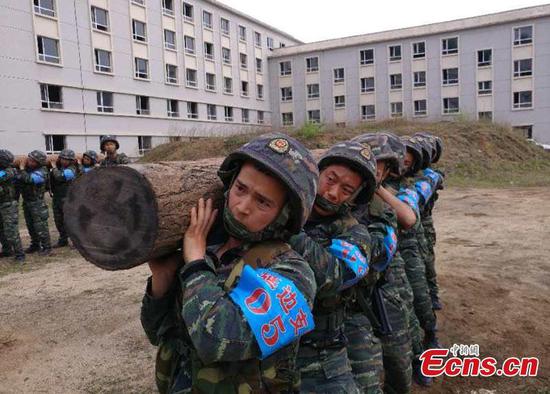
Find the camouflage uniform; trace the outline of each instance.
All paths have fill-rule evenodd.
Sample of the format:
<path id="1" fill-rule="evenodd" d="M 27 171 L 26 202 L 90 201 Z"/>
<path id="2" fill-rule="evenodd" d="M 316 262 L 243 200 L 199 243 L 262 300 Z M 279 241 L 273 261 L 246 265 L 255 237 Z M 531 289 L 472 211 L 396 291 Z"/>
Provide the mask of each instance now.
<path id="1" fill-rule="evenodd" d="M 17 177 L 17 170 L 11 166 L 14 158 L 10 151 L 0 150 L 0 241 L 2 245 L 4 256 L 15 254 L 16 260 L 20 261 L 24 260 L 24 254 L 19 233 L 19 218 L 18 203 L 16 199 L 15 185 L 15 181 Z"/>
<path id="2" fill-rule="evenodd" d="M 49 215 L 48 208 L 44 200 L 44 195 L 48 181 L 48 170 L 46 166 L 47 157 L 42 151 L 33 151 L 28 156 L 38 162 L 40 166 L 35 169 L 27 168 L 19 173 L 18 181 L 21 186 L 21 193 L 23 197 L 23 206 L 25 219 L 31 240 L 31 244 L 28 250 L 30 252 L 41 250 L 49 251 L 51 248 L 50 236 L 48 226 L 48 219 Z"/>
<path id="3" fill-rule="evenodd" d="M 70 184 L 78 176 L 78 170 L 75 153 L 71 150 L 66 149 L 60 152 L 59 159 L 71 160 L 71 164 L 64 168 L 60 166 L 60 162 L 58 160 L 58 166 L 52 169 L 50 175 L 50 181 L 52 196 L 52 204 L 55 223 L 57 229 L 59 233 L 59 239 L 57 245 L 60 247 L 68 245 L 68 236 L 65 229 L 63 208 Z"/>
<path id="4" fill-rule="evenodd" d="M 118 151 L 112 159 L 107 154 L 100 164 L 101 167 L 110 167 L 120 165 L 129 164 L 129 160 L 127 156 L 123 153 L 118 153 Z M 120 147 L 120 146 L 115 136 L 102 136 L 100 144 L 100 148 L 102 152 L 105 152 L 104 145 L 108 142 L 115 142 L 117 151 Z"/>
<path id="5" fill-rule="evenodd" d="M 267 168 L 286 185 L 289 193 L 290 211 L 282 210 L 278 219 L 259 233 L 247 233 L 246 229 L 237 230 L 228 207 L 221 212 L 224 224 L 217 222 L 209 235 L 209 246 L 205 258 L 187 264 L 179 270 L 176 283 L 170 292 L 159 300 L 150 297 L 150 282 L 142 304 L 142 325 L 152 344 L 159 345 L 156 379 L 160 392 L 217 392 L 230 393 L 291 392 L 299 390 L 299 379 L 295 365 L 299 337 L 313 328 L 313 318 L 310 311 L 316 290 L 314 275 L 308 263 L 279 238 L 299 232 L 309 215 L 317 189 L 318 177 L 317 167 L 309 152 L 295 140 L 282 134 L 268 134 L 255 139 L 228 156 L 220 168 L 220 176 L 228 190 L 243 162 L 251 160 Z M 295 289 L 294 297 L 302 298 L 305 306 L 288 326 L 276 326 L 274 321 L 263 321 L 262 334 L 294 334 L 293 340 L 273 353 L 263 351 L 264 338 L 258 336 L 257 327 L 236 297 L 238 291 L 249 276 L 254 266 L 264 269 L 262 279 L 257 282 L 262 291 L 275 288 L 279 282 L 288 281 L 288 291 Z M 241 247 L 227 251 L 218 261 L 214 253 L 227 237 L 227 232 L 245 241 Z M 270 303 L 272 309 L 285 299 L 281 294 Z"/>
<path id="6" fill-rule="evenodd" d="M 305 258 L 314 272 L 318 288 L 314 305 L 315 330 L 301 338 L 297 364 L 302 380 L 300 392 L 307 393 L 358 393 L 360 388 L 356 385 L 347 353 L 344 326 L 345 307 L 352 294 L 353 286 L 368 273 L 368 266 L 370 258 L 370 237 L 366 227 L 362 225 L 351 215 L 349 204 L 360 203 L 367 203 L 371 197 L 375 186 L 375 171 L 376 163 L 368 147 L 358 143 L 344 142 L 334 146 L 324 154 L 319 163 L 320 170 L 332 164 L 342 164 L 363 175 L 363 183 L 350 200 L 338 205 L 323 201 L 323 197 L 318 194 L 316 203 L 332 215 L 324 217 L 316 214 L 312 215 L 306 224 L 303 232 L 291 238 L 290 245 Z M 335 253 L 341 245 L 343 254 Z"/>

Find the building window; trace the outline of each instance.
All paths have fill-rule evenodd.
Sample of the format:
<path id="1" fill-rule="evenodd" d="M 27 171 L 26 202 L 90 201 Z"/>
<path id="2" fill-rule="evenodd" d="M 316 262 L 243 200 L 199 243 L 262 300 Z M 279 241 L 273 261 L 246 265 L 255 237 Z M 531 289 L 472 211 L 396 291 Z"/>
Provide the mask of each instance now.
<path id="1" fill-rule="evenodd" d="M 402 89 L 402 74 L 393 74 L 391 75 L 390 76 L 390 89 L 393 90 L 397 90 Z"/>
<path id="2" fill-rule="evenodd" d="M 243 53 L 241 53 L 239 54 L 240 62 L 240 66 L 242 69 L 246 69 L 248 68 L 248 64 L 247 55 Z"/>
<path id="3" fill-rule="evenodd" d="M 257 99 L 258 99 L 262 100 L 264 97 L 264 88 L 262 84 L 257 84 Z"/>
<path id="4" fill-rule="evenodd" d="M 413 85 L 415 88 L 418 87 L 425 87 L 426 85 L 426 72 L 424 71 L 418 71 L 413 73 Z"/>
<path id="5" fill-rule="evenodd" d="M 367 77 L 365 78 L 361 78 L 360 83 L 361 81 L 361 93 L 375 92 L 375 81 L 374 77 Z"/>
<path id="6" fill-rule="evenodd" d="M 446 114 L 454 114 L 459 113 L 460 109 L 459 108 L 459 100 L 458 96 L 453 98 L 444 98 L 443 101 L 443 113 Z"/>
<path id="7" fill-rule="evenodd" d="M 49 154 L 53 154 L 61 152 L 62 150 L 66 148 L 66 136 L 62 135 L 45 135 L 45 139 L 46 153 Z"/>
<path id="8" fill-rule="evenodd" d="M 98 112 L 107 113 L 113 113 L 114 111 L 113 98 L 113 93 L 111 92 L 101 91 L 97 91 L 96 93 L 97 105 L 97 110 Z"/>
<path id="9" fill-rule="evenodd" d="M 210 73 L 206 73 L 206 90 L 211 91 L 215 91 L 216 89 L 216 78 L 215 74 Z"/>
<path id="10" fill-rule="evenodd" d="M 533 26 L 526 26 L 522 27 L 514 28 L 514 46 L 523 45 L 532 43 L 533 39 Z"/>
<path id="11" fill-rule="evenodd" d="M 492 94 L 492 81 L 482 81 L 478 82 L 478 95 L 488 95 Z"/>
<path id="12" fill-rule="evenodd" d="M 256 71 L 258 74 L 262 74 L 263 70 L 263 63 L 261 58 L 256 58 Z"/>
<path id="13" fill-rule="evenodd" d="M 245 123 L 249 123 L 249 110 L 247 109 L 243 109 L 241 110 L 242 122 Z"/>
<path id="14" fill-rule="evenodd" d="M 397 45 L 393 46 L 389 46 L 389 61 L 397 61 L 401 60 L 402 57 L 401 52 L 401 45 Z"/>
<path id="15" fill-rule="evenodd" d="M 101 8 L 95 6 L 91 6 L 92 27 L 97 30 L 108 32 L 109 30 L 109 24 L 108 11 Z"/>
<path id="16" fill-rule="evenodd" d="M 318 83 L 314 84 L 308 84 L 307 87 L 307 98 L 310 99 L 318 99 L 320 96 L 320 87 Z"/>
<path id="17" fill-rule="evenodd" d="M 391 117 L 395 118 L 396 117 L 402 117 L 403 115 L 403 103 L 401 102 L 394 102 L 390 103 L 390 111 Z"/>
<path id="18" fill-rule="evenodd" d="M 178 69 L 176 65 L 168 64 L 165 65 L 166 78 L 166 82 L 170 84 L 177 84 L 178 82 Z"/>
<path id="19" fill-rule="evenodd" d="M 197 71 L 193 69 L 187 68 L 186 71 L 186 86 L 196 88 L 198 84 L 197 79 Z"/>
<path id="20" fill-rule="evenodd" d="M 63 109 L 62 91 L 62 86 L 44 84 L 40 84 L 42 108 L 53 109 Z"/>
<path id="21" fill-rule="evenodd" d="M 319 70 L 319 58 L 317 57 L 309 57 L 311 58 L 306 58 L 306 72 L 311 73 L 320 71 Z"/>
<path id="22" fill-rule="evenodd" d="M 166 29 L 164 29 L 164 48 L 172 50 L 176 50 L 176 33 L 173 31 Z"/>
<path id="23" fill-rule="evenodd" d="M 34 0 L 34 13 L 50 17 L 54 17 L 56 16 L 55 5 L 55 0 Z"/>
<path id="24" fill-rule="evenodd" d="M 490 111 L 486 111 L 482 112 L 479 112 L 478 115 L 478 119 L 481 121 L 492 121 L 493 113 Z"/>
<path id="25" fill-rule="evenodd" d="M 195 54 L 195 40 L 193 37 L 189 36 L 184 36 L 184 48 L 186 53 L 191 54 Z"/>
<path id="26" fill-rule="evenodd" d="M 246 81 L 241 81 L 241 96 L 246 97 L 250 96 L 249 95 L 249 83 Z"/>
<path id="27" fill-rule="evenodd" d="M 257 123 L 260 124 L 264 124 L 264 111 L 257 111 Z"/>
<path id="28" fill-rule="evenodd" d="M 333 79 L 334 84 L 344 83 L 343 82 L 345 81 L 345 73 L 344 68 L 337 68 L 333 70 L 334 81 Z"/>
<path id="29" fill-rule="evenodd" d="M 208 29 L 212 29 L 212 15 L 210 12 L 204 11 L 203 12 L 203 27 Z"/>
<path id="30" fill-rule="evenodd" d="M 366 49 L 360 51 L 360 64 L 362 65 L 366 65 L 373 64 L 374 62 L 374 49 Z"/>
<path id="31" fill-rule="evenodd" d="M 528 59 L 515 60 L 514 63 L 514 76 L 515 78 L 519 77 L 530 76 L 532 75 L 532 59 Z"/>
<path id="32" fill-rule="evenodd" d="M 442 39 L 442 55 L 458 54 L 459 50 L 458 45 L 458 37 L 452 37 L 454 38 L 450 38 Z"/>
<path id="33" fill-rule="evenodd" d="M 209 42 L 204 42 L 204 57 L 209 60 L 213 60 L 214 58 L 214 44 Z"/>
<path id="34" fill-rule="evenodd" d="M 255 40 L 255 46 L 261 48 L 262 44 L 262 40 L 261 35 L 259 32 L 254 32 Z"/>
<path id="35" fill-rule="evenodd" d="M 413 50 L 413 58 L 417 59 L 420 58 L 425 58 L 426 53 L 425 52 L 425 42 L 416 42 L 415 44 L 414 42 L 412 46 Z"/>
<path id="36" fill-rule="evenodd" d="M 320 110 L 308 110 L 307 113 L 307 118 L 308 122 L 313 123 L 320 123 L 321 121 L 321 119 Z"/>
<path id="37" fill-rule="evenodd" d="M 519 92 L 514 92 L 513 95 L 513 108 L 515 109 L 532 108 L 532 91 L 521 91 Z"/>
<path id="38" fill-rule="evenodd" d="M 274 42 L 273 38 L 269 37 L 266 37 L 266 44 L 268 49 L 273 50 L 274 46 Z"/>
<path id="39" fill-rule="evenodd" d="M 168 99 L 167 102 L 167 116 L 170 117 L 179 117 L 179 105 L 178 100 L 172 99 Z"/>
<path id="40" fill-rule="evenodd" d="M 228 77 L 224 77 L 224 93 L 228 94 L 232 94 L 233 93 L 233 89 L 232 78 Z"/>
<path id="41" fill-rule="evenodd" d="M 445 85 L 455 85 L 459 83 L 459 72 L 458 68 L 451 68 L 449 69 L 443 69 L 442 72 L 442 84 Z"/>
<path id="42" fill-rule="evenodd" d="M 212 104 L 207 104 L 207 119 L 213 121 L 217 120 L 217 106 Z"/>
<path id="43" fill-rule="evenodd" d="M 514 125 L 513 130 L 520 132 L 525 138 L 532 139 L 533 137 L 533 126 L 531 125 L 528 125 L 524 126 L 515 126 Z"/>
<path id="44" fill-rule="evenodd" d="M 291 112 L 287 112 L 289 113 L 282 113 L 282 120 L 283 126 L 292 126 L 293 124 L 293 113 Z"/>
<path id="45" fill-rule="evenodd" d="M 246 27 L 239 25 L 239 40 L 245 42 L 246 42 Z"/>
<path id="46" fill-rule="evenodd" d="M 198 119 L 198 103 L 194 102 L 187 102 L 187 115 L 188 119 Z"/>
<path id="47" fill-rule="evenodd" d="M 231 35 L 230 34 L 230 21 L 224 18 L 221 18 L 220 23 L 220 29 L 222 33 L 223 34 L 227 36 Z"/>
<path id="48" fill-rule="evenodd" d="M 173 16 L 174 14 L 174 5 L 173 0 L 162 0 L 162 10 L 165 15 Z"/>
<path id="49" fill-rule="evenodd" d="M 427 115 L 427 102 L 424 98 L 423 100 L 415 100 L 414 103 L 414 115 L 417 116 L 423 116 Z"/>
<path id="50" fill-rule="evenodd" d="M 141 79 L 148 79 L 148 60 L 136 57 L 135 60 L 135 77 Z"/>
<path id="51" fill-rule="evenodd" d="M 94 49 L 95 65 L 95 70 L 101 72 L 112 73 L 111 53 L 109 51 L 98 49 Z"/>
<path id="52" fill-rule="evenodd" d="M 138 41 L 145 42 L 147 41 L 146 28 L 146 24 L 143 22 L 139 21 L 135 19 L 132 19 L 132 25 L 133 39 Z"/>
<path id="53" fill-rule="evenodd" d="M 285 87 L 281 88 L 281 101 L 286 102 L 292 101 L 292 87 Z"/>
<path id="54" fill-rule="evenodd" d="M 339 95 L 341 96 L 335 96 L 334 99 L 334 104 L 335 108 L 345 108 L 345 96 L 343 95 Z"/>
<path id="55" fill-rule="evenodd" d="M 231 122 L 234 120 L 233 113 L 233 107 L 225 106 L 224 109 L 224 115 L 225 121 L 230 122 Z"/>
<path id="56" fill-rule="evenodd" d="M 362 105 L 361 108 L 361 120 L 365 121 L 368 120 L 375 120 L 376 117 L 375 112 L 375 105 Z"/>
<path id="57" fill-rule="evenodd" d="M 60 62 L 59 49 L 59 45 L 58 40 L 42 36 L 37 36 L 38 53 L 38 57 L 40 61 L 59 64 Z"/>
<path id="58" fill-rule="evenodd" d="M 492 49 L 486 49 L 482 50 L 479 50 L 478 53 L 478 64 L 477 62 L 478 67 L 482 67 L 489 66 L 492 64 Z"/>
<path id="59" fill-rule="evenodd" d="M 150 113 L 149 97 L 145 96 L 136 96 L 136 114 L 139 115 L 149 115 Z"/>
<path id="60" fill-rule="evenodd" d="M 225 64 L 231 64 L 231 50 L 228 48 L 222 47 L 222 62 Z"/>
<path id="61" fill-rule="evenodd" d="M 280 67 L 280 76 L 288 76 L 292 75 L 292 68 L 291 61 L 284 61 L 279 63 Z"/>
<path id="62" fill-rule="evenodd" d="M 193 22 L 194 16 L 194 9 L 193 5 L 184 2 L 183 5 L 183 14 L 184 20 L 191 22 Z"/>
<path id="63" fill-rule="evenodd" d="M 145 4 L 145 0 L 131 0 L 132 2 L 132 3 L 142 6 L 146 5 Z"/>
<path id="64" fill-rule="evenodd" d="M 152 137 L 150 136 L 138 136 L 138 145 L 139 153 L 140 155 L 144 155 L 144 154 L 152 149 Z"/>

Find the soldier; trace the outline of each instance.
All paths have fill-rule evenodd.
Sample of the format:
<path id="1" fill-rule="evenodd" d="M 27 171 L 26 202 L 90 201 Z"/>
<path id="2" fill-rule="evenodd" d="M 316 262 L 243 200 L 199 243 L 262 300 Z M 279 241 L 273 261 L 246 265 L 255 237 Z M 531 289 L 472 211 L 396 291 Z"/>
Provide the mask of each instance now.
<path id="1" fill-rule="evenodd" d="M 50 181 L 52 196 L 53 213 L 56 227 L 59 233 L 59 238 L 57 243 L 53 248 L 59 248 L 68 246 L 68 236 L 65 230 L 63 212 L 63 208 L 70 184 L 78 176 L 78 164 L 76 158 L 75 152 L 69 149 L 65 149 L 60 152 L 57 160 L 56 167 L 51 170 L 50 177 Z"/>
<path id="2" fill-rule="evenodd" d="M 18 180 L 21 186 L 21 193 L 23 197 L 23 206 L 25 219 L 31 240 L 31 245 L 24 251 L 27 253 L 33 253 L 38 252 L 43 255 L 50 254 L 51 250 L 50 236 L 48 226 L 48 208 L 44 200 L 44 195 L 48 181 L 47 157 L 45 153 L 38 150 L 34 150 L 28 154 L 25 169 L 19 173 Z"/>
<path id="3" fill-rule="evenodd" d="M 97 154 L 95 151 L 91 150 L 87 150 L 87 151 L 83 153 L 82 159 L 82 163 L 80 167 L 80 172 L 81 174 L 85 174 L 92 170 L 96 166 L 97 162 Z"/>
<path id="4" fill-rule="evenodd" d="M 129 164 L 128 157 L 123 153 L 119 153 L 117 152 L 120 147 L 116 137 L 109 135 L 101 137 L 100 146 L 101 152 L 105 154 L 105 158 L 101 161 L 100 166 L 104 167 L 108 167 L 113 166 L 124 164 Z"/>
<path id="5" fill-rule="evenodd" d="M 190 392 L 291 392 L 299 390 L 299 377 L 295 370 L 298 339 L 314 327 L 311 309 L 316 289 L 314 274 L 308 264 L 285 241 L 291 235 L 299 232 L 310 214 L 317 190 L 318 170 L 313 157 L 300 143 L 283 134 L 268 134 L 259 137 L 241 147 L 227 157 L 222 164 L 219 173 L 226 190 L 226 199 L 219 216 L 209 201 L 199 200 L 198 206 L 191 210 L 190 224 L 184 236 L 183 259 L 175 257 L 149 262 L 152 273 L 142 304 L 142 324 L 151 343 L 159 346 L 156 368 L 157 385 L 161 393 Z"/>
<path id="6" fill-rule="evenodd" d="M 370 239 L 367 228 L 359 223 L 351 214 L 351 208 L 356 204 L 367 204 L 373 194 L 376 185 L 375 176 L 376 163 L 368 146 L 353 142 L 345 142 L 334 145 L 319 160 L 320 177 L 319 188 L 312 213 L 301 233 L 291 238 L 290 245 L 308 261 L 315 275 L 318 288 L 313 311 L 316 329 L 301 338 L 297 364 L 301 374 L 301 393 L 357 393 L 361 390 L 356 385 L 347 354 L 344 327 L 345 305 L 352 293 L 350 289 L 368 274 L 370 260 Z M 379 375 L 376 383 L 380 386 Z"/>
<path id="7" fill-rule="evenodd" d="M 15 181 L 17 177 L 17 170 L 13 167 L 14 157 L 10 151 L 2 149 L 0 152 L 0 232 L 2 236 L 1 240 L 3 250 L 2 255 L 4 258 L 15 254 L 15 261 L 22 263 L 25 259 L 25 255 L 23 250 L 19 232 L 19 205 L 16 198 L 15 185 Z"/>

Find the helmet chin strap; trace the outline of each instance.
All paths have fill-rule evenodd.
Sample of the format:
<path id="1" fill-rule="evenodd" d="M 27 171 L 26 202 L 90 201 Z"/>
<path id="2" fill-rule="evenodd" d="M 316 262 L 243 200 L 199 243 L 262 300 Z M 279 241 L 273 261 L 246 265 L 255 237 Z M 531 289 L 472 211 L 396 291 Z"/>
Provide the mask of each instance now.
<path id="1" fill-rule="evenodd" d="M 362 192 L 366 185 L 364 181 L 346 201 L 340 204 L 335 204 L 331 202 L 319 194 L 317 194 L 315 200 L 315 204 L 324 211 L 328 212 L 332 215 L 343 215 L 349 212 L 354 205 L 355 200 L 358 195 Z"/>

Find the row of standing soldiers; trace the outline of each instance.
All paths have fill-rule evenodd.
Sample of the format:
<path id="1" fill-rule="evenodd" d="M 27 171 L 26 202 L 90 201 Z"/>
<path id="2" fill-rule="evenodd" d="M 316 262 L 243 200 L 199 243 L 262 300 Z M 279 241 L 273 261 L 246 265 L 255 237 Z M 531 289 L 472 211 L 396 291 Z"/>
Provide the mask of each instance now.
<path id="1" fill-rule="evenodd" d="M 44 198 L 45 193 L 50 192 L 52 199 L 52 208 L 56 227 L 59 234 L 58 242 L 53 247 L 65 247 L 69 245 L 68 238 L 64 224 L 63 208 L 70 184 L 78 177 L 87 173 L 97 166 L 110 166 L 122 164 L 128 164 L 128 159 L 124 153 L 116 153 L 120 145 L 114 136 L 104 136 L 101 140 L 101 149 L 105 154 L 105 158 L 98 162 L 98 156 L 95 151 L 90 150 L 83 153 L 80 164 L 73 150 L 67 149 L 61 151 L 51 169 L 48 168 L 48 157 L 44 152 L 37 150 L 31 151 L 22 163 L 16 163 L 14 155 L 8 150 L 0 149 L 0 243 L 2 247 L 1 256 L 8 257 L 13 256 L 17 262 L 25 262 L 25 253 L 29 254 L 37 252 L 42 255 L 50 255 L 52 247 L 48 225 L 49 211 Z M 31 242 L 29 248 L 23 249 L 19 231 L 19 200 L 22 196 L 24 216 Z"/>
<path id="2" fill-rule="evenodd" d="M 141 322 L 149 341 L 158 348 L 155 376 L 160 393 L 211 392 L 244 393 L 382 393 L 409 393 L 413 381 L 427 387 L 433 381 L 422 374 L 420 356 L 425 349 L 438 347 L 436 310 L 441 309 L 434 266 L 435 232 L 431 216 L 438 190 L 443 188 L 444 175 L 430 167 L 441 158 L 443 146 L 439 137 L 424 133 L 401 137 L 387 131 L 380 131 L 335 144 L 317 162 L 303 145 L 287 135 L 276 133 L 258 137 L 230 154 L 221 165 L 219 175 L 225 186 L 225 203 L 219 211 L 213 209 L 211 201 L 200 200 L 191 211 L 191 224 L 185 233 L 182 252 L 149 262 L 151 273 L 142 303 Z"/>

